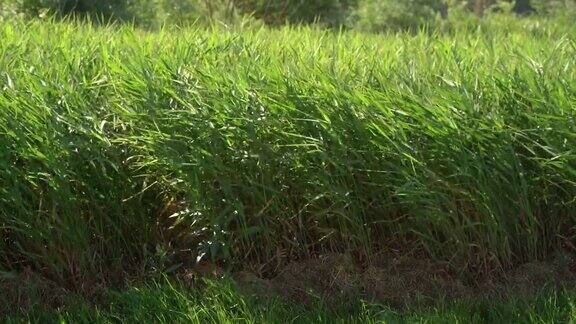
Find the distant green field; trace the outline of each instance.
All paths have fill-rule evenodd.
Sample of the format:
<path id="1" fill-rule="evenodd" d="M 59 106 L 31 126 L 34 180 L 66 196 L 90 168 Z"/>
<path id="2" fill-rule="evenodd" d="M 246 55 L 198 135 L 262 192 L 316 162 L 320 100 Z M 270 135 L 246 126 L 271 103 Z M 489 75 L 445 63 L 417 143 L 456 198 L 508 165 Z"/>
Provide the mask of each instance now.
<path id="1" fill-rule="evenodd" d="M 271 276 L 290 261 L 332 251 L 349 253 L 369 262 L 373 254 L 392 250 L 448 264 L 448 269 L 470 279 L 575 248 L 576 216 L 576 25 L 560 21 L 532 18 L 511 20 L 495 17 L 477 25 L 464 22 L 442 30 L 377 35 L 319 30 L 312 27 L 175 29 L 147 32 L 126 26 L 96 27 L 70 22 L 4 20 L 0 25 L 0 278 L 31 272 L 71 291 L 82 291 L 88 285 L 120 286 L 124 279 L 177 271 L 193 266 L 199 260 L 208 260 L 227 270 L 254 269 Z M 116 310 L 102 310 L 102 316 L 114 321 Z M 185 315 L 192 306 L 179 301 Z"/>

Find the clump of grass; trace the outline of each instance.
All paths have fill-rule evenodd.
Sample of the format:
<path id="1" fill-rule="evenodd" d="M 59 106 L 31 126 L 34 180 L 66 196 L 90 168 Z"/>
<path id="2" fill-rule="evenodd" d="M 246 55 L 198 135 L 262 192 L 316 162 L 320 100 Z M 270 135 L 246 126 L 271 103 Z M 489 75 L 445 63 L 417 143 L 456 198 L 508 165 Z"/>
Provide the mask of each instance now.
<path id="1" fill-rule="evenodd" d="M 573 242 L 576 205 L 576 125 L 576 51 L 573 27 L 547 21 L 529 20 L 487 23 L 476 31 L 463 27 L 445 34 L 433 33 L 374 35 L 321 31 L 310 28 L 227 30 L 223 28 L 171 30 L 149 33 L 128 27 L 98 28 L 73 23 L 7 21 L 0 24 L 0 272 L 28 269 L 75 288 L 96 280 L 115 282 L 123 274 L 155 269 L 168 270 L 208 257 L 234 266 L 255 261 L 272 271 L 286 260 L 330 250 L 353 251 L 366 255 L 397 246 L 450 262 L 455 268 L 476 273 L 543 257 Z"/>

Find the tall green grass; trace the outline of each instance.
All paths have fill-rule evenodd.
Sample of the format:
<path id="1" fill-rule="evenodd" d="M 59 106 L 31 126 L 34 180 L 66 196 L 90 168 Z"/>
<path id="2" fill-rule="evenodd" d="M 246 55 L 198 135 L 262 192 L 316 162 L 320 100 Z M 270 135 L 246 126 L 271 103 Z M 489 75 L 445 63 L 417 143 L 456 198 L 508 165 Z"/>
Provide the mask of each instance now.
<path id="1" fill-rule="evenodd" d="M 464 271 L 486 272 L 518 262 L 544 258 L 574 241 L 576 202 L 576 28 L 549 20 L 493 20 L 476 27 L 464 23 L 442 33 L 428 30 L 417 33 L 375 35 L 323 31 L 312 28 L 252 29 L 167 29 L 153 33 L 122 26 L 99 28 L 74 23 L 3 21 L 0 30 L 0 272 L 30 270 L 75 288 L 100 280 L 113 282 L 126 273 L 186 266 L 206 257 L 235 266 L 257 262 L 270 272 L 290 259 L 327 251 L 350 251 L 365 255 L 394 249 L 425 254 Z"/>

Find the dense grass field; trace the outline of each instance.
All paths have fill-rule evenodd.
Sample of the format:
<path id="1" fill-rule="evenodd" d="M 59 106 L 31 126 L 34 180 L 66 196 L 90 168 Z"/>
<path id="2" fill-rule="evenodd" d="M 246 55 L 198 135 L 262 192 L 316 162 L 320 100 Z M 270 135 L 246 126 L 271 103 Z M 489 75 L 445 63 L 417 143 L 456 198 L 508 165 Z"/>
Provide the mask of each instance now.
<path id="1" fill-rule="evenodd" d="M 125 26 L 97 27 L 71 22 L 5 20 L 0 25 L 0 275 L 5 281 L 29 272 L 69 291 L 83 292 L 97 285 L 119 287 L 128 278 L 175 273 L 204 261 L 226 270 L 248 270 L 271 277 L 291 261 L 328 252 L 348 253 L 361 263 L 369 263 L 374 255 L 391 251 L 445 263 L 454 272 L 470 280 L 509 269 L 519 264 L 576 252 L 576 25 L 556 20 L 494 18 L 480 23 L 464 22 L 438 30 L 375 35 L 294 27 L 277 29 L 240 27 L 168 29 L 152 32 Z"/>

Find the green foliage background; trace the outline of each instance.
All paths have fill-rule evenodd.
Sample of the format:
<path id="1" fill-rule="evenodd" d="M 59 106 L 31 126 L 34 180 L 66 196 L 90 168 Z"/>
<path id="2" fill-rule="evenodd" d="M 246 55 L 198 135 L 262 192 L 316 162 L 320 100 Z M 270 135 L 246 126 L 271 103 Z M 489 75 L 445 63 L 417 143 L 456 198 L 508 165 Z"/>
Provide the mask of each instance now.
<path id="1" fill-rule="evenodd" d="M 32 16 L 56 15 L 60 17 L 71 16 L 83 17 L 90 16 L 93 21 L 128 21 L 144 27 L 156 27 L 167 24 L 184 25 L 200 22 L 211 23 L 215 21 L 231 24 L 247 18 L 276 26 L 286 24 L 306 24 L 315 23 L 326 27 L 345 28 L 357 28 L 367 31 L 380 31 L 392 29 L 411 29 L 438 23 L 440 17 L 445 18 L 450 14 L 474 7 L 475 1 L 481 1 L 487 12 L 493 11 L 502 12 L 510 11 L 514 0 L 407 0 L 403 1 L 389 0 L 98 0 L 6 0 L 0 6 L 0 10 Z M 553 14 L 559 11 L 573 10 L 576 5 L 574 0 L 531 0 L 532 4 L 540 14 Z"/>

